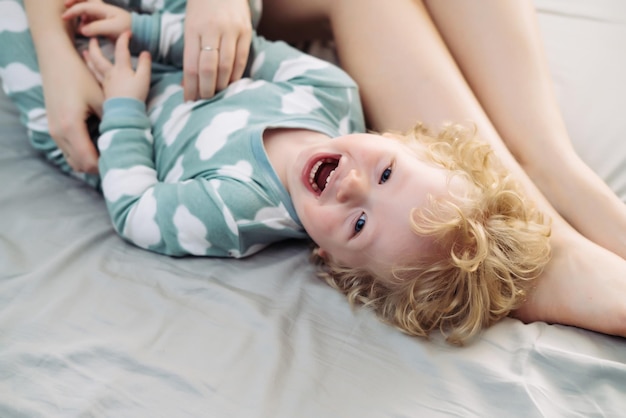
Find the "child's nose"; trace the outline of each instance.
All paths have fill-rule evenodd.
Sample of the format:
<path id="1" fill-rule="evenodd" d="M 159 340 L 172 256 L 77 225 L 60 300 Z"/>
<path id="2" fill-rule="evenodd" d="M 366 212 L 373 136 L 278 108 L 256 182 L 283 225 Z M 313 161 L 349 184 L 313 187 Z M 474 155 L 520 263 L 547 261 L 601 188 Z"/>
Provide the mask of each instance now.
<path id="1" fill-rule="evenodd" d="M 338 188 L 336 196 L 338 203 L 348 203 L 359 204 L 365 198 L 367 191 L 367 180 L 354 169 L 351 169 L 341 181 Z"/>

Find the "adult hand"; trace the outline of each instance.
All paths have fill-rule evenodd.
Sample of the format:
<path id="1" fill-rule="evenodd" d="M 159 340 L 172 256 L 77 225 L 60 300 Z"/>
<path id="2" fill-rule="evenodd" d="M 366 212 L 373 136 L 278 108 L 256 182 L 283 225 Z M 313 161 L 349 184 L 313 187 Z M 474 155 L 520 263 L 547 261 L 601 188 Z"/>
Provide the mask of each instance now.
<path id="1" fill-rule="evenodd" d="M 59 62 L 63 63 L 62 68 L 48 68 L 46 73 L 42 72 L 42 77 L 44 81 L 45 103 L 49 126 L 49 132 L 65 156 L 67 162 L 74 171 L 94 174 L 98 172 L 98 154 L 95 146 L 90 137 L 87 125 L 87 120 L 95 115 L 101 116 L 104 97 L 102 90 L 83 62 L 75 52 L 66 56 L 58 56 Z"/>
<path id="2" fill-rule="evenodd" d="M 88 120 L 102 114 L 102 103 L 105 98 L 101 88 L 75 49 L 74 44 L 74 26 L 63 21 L 60 17 L 65 9 L 64 0 L 47 0 L 43 2 L 36 0 L 22 0 L 28 17 L 29 26 L 35 46 L 43 85 L 48 131 L 60 150 L 64 153 L 67 162 L 72 169 L 78 172 L 98 173 L 98 154 L 95 146 L 90 137 L 87 124 Z"/>
<path id="3" fill-rule="evenodd" d="M 185 42 L 183 64 L 184 74 L 183 83 L 185 100 L 207 99 L 213 96 L 216 92 L 224 89 L 232 82 L 240 79 L 246 67 L 252 35 L 252 28 L 250 10 L 247 0 L 188 0 L 185 24 Z"/>

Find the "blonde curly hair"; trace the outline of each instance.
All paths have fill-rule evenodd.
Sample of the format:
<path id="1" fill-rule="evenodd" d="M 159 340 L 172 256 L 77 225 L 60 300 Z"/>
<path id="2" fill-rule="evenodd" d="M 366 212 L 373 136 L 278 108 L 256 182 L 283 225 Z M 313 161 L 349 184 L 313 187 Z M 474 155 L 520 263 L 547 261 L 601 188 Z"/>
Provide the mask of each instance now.
<path id="1" fill-rule="evenodd" d="M 524 195 L 520 187 L 494 156 L 490 146 L 476 138 L 476 132 L 458 125 L 445 126 L 437 135 L 431 135 L 422 125 L 418 125 L 406 134 L 392 134 L 391 136 L 419 152 L 426 158 L 449 171 L 449 181 L 457 175 L 470 185 L 468 195 L 452 196 L 448 199 L 431 199 L 427 208 L 415 209 L 410 213 L 412 230 L 418 235 L 432 237 L 434 244 L 431 252 L 417 255 L 408 265 L 393 266 L 391 273 L 392 279 L 377 277 L 365 268 L 350 268 L 341 265 L 330 257 L 322 258 L 315 249 L 312 258 L 321 265 L 319 273 L 330 285 L 345 294 L 352 305 L 361 304 L 372 308 L 382 320 L 411 335 L 427 337 L 431 331 L 438 329 L 447 335 L 448 343 L 461 345 L 484 329 L 521 306 L 550 257 L 550 227 L 544 217 Z"/>

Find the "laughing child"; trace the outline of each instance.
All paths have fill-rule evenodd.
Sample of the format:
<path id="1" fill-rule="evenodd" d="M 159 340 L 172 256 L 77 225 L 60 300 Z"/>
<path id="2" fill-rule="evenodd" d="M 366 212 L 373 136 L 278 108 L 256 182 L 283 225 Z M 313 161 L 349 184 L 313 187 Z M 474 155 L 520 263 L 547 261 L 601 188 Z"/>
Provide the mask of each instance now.
<path id="1" fill-rule="evenodd" d="M 184 2 L 178 0 L 151 14 L 140 14 L 96 1 L 70 1 L 64 19 L 80 19 L 78 30 L 91 39 L 83 58 L 101 85 L 106 99 L 98 139 L 100 177 L 91 182 L 100 186 L 117 233 L 137 246 L 163 254 L 232 257 L 246 257 L 281 239 L 310 237 L 315 244 L 314 257 L 320 264 L 321 275 L 354 302 L 371 306 L 382 319 L 413 335 L 427 336 L 432 330 L 444 329 L 450 342 L 461 343 L 521 306 L 550 256 L 549 227 L 483 142 L 476 139 L 473 131 L 450 125 L 434 136 L 420 126 L 408 133 L 366 134 L 357 85 L 341 69 L 280 43 L 253 36 L 246 76 L 208 100 L 185 103 L 181 86 Z M 0 70 L 8 96 L 17 104 L 33 144 L 64 170 L 72 172 L 47 131 L 41 82 L 30 36 L 26 31 L 1 30 L 0 42 L 12 46 L 0 54 Z M 114 65 L 104 55 L 94 37 L 102 35 L 116 41 Z M 202 45 L 202 54 L 220 54 L 217 45 Z"/>

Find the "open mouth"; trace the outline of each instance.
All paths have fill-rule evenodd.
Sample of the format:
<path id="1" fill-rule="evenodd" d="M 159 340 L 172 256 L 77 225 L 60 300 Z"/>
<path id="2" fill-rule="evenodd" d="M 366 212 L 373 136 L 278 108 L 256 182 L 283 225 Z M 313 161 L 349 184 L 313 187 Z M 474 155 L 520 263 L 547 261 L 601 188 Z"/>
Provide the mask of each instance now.
<path id="1" fill-rule="evenodd" d="M 339 163 L 339 159 L 335 158 L 326 157 L 317 161 L 311 168 L 309 175 L 309 182 L 314 192 L 321 193 L 329 183 Z"/>

